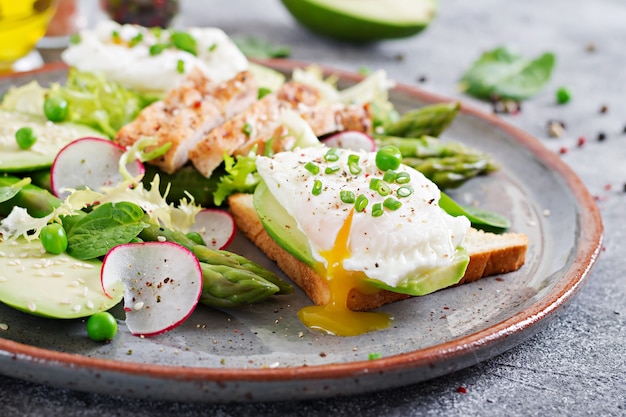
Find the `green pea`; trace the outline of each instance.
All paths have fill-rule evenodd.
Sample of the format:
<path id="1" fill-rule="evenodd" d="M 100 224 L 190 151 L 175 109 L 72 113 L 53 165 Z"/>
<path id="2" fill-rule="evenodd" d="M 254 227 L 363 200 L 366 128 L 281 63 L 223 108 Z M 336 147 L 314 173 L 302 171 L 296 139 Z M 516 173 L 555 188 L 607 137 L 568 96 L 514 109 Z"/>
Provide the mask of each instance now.
<path id="1" fill-rule="evenodd" d="M 557 89 L 556 94 L 556 99 L 558 104 L 565 104 L 569 102 L 571 98 L 571 94 L 570 90 L 566 87 L 561 87 Z"/>
<path id="2" fill-rule="evenodd" d="M 59 96 L 50 96 L 45 99 L 44 104 L 44 112 L 49 121 L 58 122 L 65 120 L 67 116 L 68 112 L 68 105 L 67 101 L 63 98 Z"/>
<path id="3" fill-rule="evenodd" d="M 377 151 L 375 160 L 378 168 L 382 171 L 393 170 L 397 169 L 400 165 L 402 161 L 402 155 L 400 151 L 397 147 L 391 145 L 387 145 L 382 147 Z"/>
<path id="4" fill-rule="evenodd" d="M 95 341 L 109 341 L 115 338 L 118 328 L 117 321 L 110 312 L 98 312 L 88 318 L 86 325 L 87 333 L 90 338 Z"/>
<path id="5" fill-rule="evenodd" d="M 22 127 L 16 131 L 15 136 L 17 144 L 20 148 L 25 150 L 30 148 L 37 142 L 37 138 L 33 131 L 31 127 Z"/>
<path id="6" fill-rule="evenodd" d="M 43 247 L 48 253 L 57 254 L 63 253 L 67 249 L 68 243 L 66 232 L 60 223 L 51 223 L 42 228 L 39 237 Z"/>

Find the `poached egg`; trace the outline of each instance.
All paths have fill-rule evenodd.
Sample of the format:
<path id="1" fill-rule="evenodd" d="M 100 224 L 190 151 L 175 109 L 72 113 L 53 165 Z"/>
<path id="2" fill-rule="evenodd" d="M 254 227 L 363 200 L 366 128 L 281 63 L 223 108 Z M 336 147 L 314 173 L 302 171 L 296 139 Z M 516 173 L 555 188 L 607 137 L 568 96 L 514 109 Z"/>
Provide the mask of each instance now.
<path id="1" fill-rule="evenodd" d="M 391 319 L 381 313 L 365 313 L 349 311 L 346 305 L 349 291 L 354 288 L 367 290 L 366 280 L 378 281 L 391 288 L 399 287 L 409 278 L 438 268 L 450 265 L 470 226 L 469 220 L 465 216 L 453 217 L 439 207 L 440 189 L 416 169 L 403 165 L 390 172 L 381 171 L 376 164 L 376 152 L 357 152 L 320 146 L 278 153 L 271 157 L 257 157 L 257 170 L 274 197 L 294 219 L 299 230 L 307 237 L 311 254 L 330 283 L 331 302 L 327 305 L 307 307 L 298 314 L 307 326 L 338 335 L 354 335 L 386 327 Z"/>

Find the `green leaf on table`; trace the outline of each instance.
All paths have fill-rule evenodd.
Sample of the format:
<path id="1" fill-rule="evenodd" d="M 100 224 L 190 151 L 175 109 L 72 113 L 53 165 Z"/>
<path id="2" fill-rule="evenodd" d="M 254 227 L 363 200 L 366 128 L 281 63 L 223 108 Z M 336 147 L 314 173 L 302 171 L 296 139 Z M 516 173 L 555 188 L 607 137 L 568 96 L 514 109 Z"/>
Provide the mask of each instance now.
<path id="1" fill-rule="evenodd" d="M 499 98 L 520 101 L 530 98 L 539 92 L 550 79 L 555 63 L 555 57 L 553 53 L 547 52 L 534 59 L 530 60 L 506 47 L 502 46 L 483 54 L 463 75 L 460 81 L 461 89 L 468 94 L 483 99 Z"/>
<path id="2" fill-rule="evenodd" d="M 82 216 L 66 230 L 68 239 L 68 245 L 67 254 L 79 259 L 91 259 L 103 256 L 114 246 L 127 243 L 133 240 L 147 225 L 144 221 L 144 211 L 140 206 L 129 202 L 119 202 L 115 203 L 105 203 L 95 208 L 92 212 Z"/>
<path id="3" fill-rule="evenodd" d="M 467 217 L 473 227 L 487 231 L 496 233 L 503 232 L 511 226 L 509 219 L 499 214 L 473 206 L 467 206 L 459 204 L 446 194 L 442 192 L 439 201 L 439 206 L 447 213 L 453 216 L 459 216 L 463 215 Z"/>
<path id="4" fill-rule="evenodd" d="M 245 38 L 233 38 L 233 40 L 237 46 L 246 57 L 251 58 L 263 59 L 272 58 L 283 58 L 288 57 L 291 53 L 290 47 L 283 45 L 276 45 L 264 39 L 252 37 Z"/>

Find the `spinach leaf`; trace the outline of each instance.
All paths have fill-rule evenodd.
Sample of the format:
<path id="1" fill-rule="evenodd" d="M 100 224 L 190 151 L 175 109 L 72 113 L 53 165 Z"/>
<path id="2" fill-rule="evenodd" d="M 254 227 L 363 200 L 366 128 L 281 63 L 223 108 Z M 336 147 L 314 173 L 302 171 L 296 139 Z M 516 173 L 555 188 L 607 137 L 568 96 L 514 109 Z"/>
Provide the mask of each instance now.
<path id="1" fill-rule="evenodd" d="M 470 95 L 483 99 L 490 99 L 495 97 L 520 101 L 527 99 L 537 94 L 550 79 L 555 63 L 555 57 L 553 53 L 547 52 L 532 60 L 528 59 L 506 47 L 499 47 L 491 51 L 486 52 L 464 73 L 460 81 L 461 89 Z"/>
<path id="2" fill-rule="evenodd" d="M 439 206 L 450 215 L 455 216 L 465 215 L 469 220 L 473 227 L 487 231 L 498 233 L 502 232 L 510 227 L 510 221 L 505 217 L 496 213 L 472 206 L 466 206 L 458 204 L 450 197 L 446 194 L 442 192 L 439 202 Z"/>
<path id="3" fill-rule="evenodd" d="M 79 259 L 90 259 L 103 256 L 114 246 L 130 242 L 148 225 L 143 221 L 144 213 L 141 207 L 133 203 L 127 202 L 118 202 L 102 204 L 73 223 L 67 232 L 68 242 L 67 254 Z"/>

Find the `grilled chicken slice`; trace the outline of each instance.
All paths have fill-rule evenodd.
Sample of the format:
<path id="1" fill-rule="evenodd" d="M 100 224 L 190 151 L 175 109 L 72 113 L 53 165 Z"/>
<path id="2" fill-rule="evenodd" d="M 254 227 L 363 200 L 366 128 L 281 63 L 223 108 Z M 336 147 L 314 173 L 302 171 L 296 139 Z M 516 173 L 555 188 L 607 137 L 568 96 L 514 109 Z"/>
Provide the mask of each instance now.
<path id="1" fill-rule="evenodd" d="M 346 106 L 340 103 L 330 104 L 322 103 L 315 106 L 305 108 L 298 113 L 311 127 L 314 134 L 319 137 L 341 131 L 352 130 L 371 133 L 373 128 L 373 121 L 369 104 Z M 246 142 L 234 151 L 234 155 L 246 155 L 255 147 L 257 154 L 265 154 L 267 145 L 271 146 L 273 153 L 292 149 L 296 140 L 285 126 L 279 125 L 272 130 L 255 135 L 255 138 Z"/>
<path id="2" fill-rule="evenodd" d="M 268 94 L 253 104 L 245 111 L 236 115 L 205 135 L 189 153 L 189 158 L 197 170 L 206 177 L 210 177 L 213 171 L 222 163 L 224 154 L 232 155 L 237 149 L 248 143 L 254 143 L 257 139 L 266 140 L 271 137 L 278 126 L 281 112 L 286 109 L 302 112 L 320 103 L 322 99 L 320 92 L 314 87 L 294 82 L 287 82 L 277 92 Z"/>
<path id="3" fill-rule="evenodd" d="M 209 132 L 230 118 L 248 108 L 257 98 L 258 85 L 254 77 L 248 70 L 241 72 L 231 79 L 222 83 L 216 83 L 207 78 L 198 68 L 188 74 L 181 86 L 171 90 L 163 100 L 154 103 L 142 110 L 136 119 L 119 130 L 114 141 L 123 146 L 130 146 L 143 137 L 150 136 L 158 138 L 157 148 L 170 142 L 171 146 L 165 155 L 148 162 L 171 174 L 176 171 L 188 162 L 190 149 Z"/>

